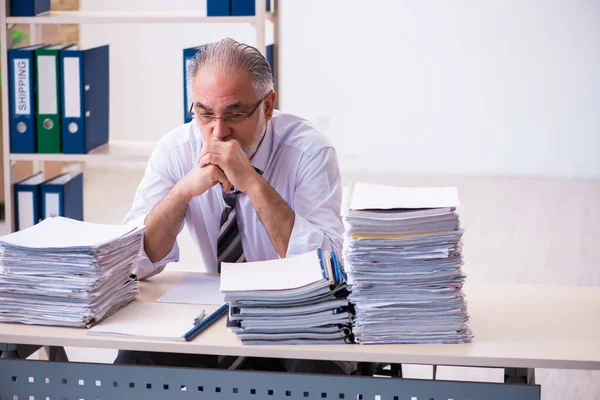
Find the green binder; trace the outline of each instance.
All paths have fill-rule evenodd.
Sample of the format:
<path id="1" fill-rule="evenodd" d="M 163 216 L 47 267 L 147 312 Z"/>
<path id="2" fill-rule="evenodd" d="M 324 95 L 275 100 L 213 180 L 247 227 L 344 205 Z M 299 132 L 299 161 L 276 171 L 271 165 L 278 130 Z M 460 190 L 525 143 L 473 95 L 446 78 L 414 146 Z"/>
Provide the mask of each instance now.
<path id="1" fill-rule="evenodd" d="M 37 139 L 39 153 L 61 153 L 62 149 L 61 142 L 61 130 L 60 123 L 61 119 L 60 106 L 61 93 L 60 86 L 60 50 L 69 48 L 75 46 L 74 44 L 66 45 L 58 44 L 41 48 L 36 50 L 36 102 L 37 100 L 36 115 Z"/>

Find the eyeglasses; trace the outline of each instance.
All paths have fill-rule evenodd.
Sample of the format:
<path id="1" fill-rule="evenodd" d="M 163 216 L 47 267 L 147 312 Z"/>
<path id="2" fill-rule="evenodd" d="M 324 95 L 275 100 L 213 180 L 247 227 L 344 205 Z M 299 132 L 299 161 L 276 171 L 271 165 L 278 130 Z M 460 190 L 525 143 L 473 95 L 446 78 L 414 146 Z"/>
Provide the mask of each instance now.
<path id="1" fill-rule="evenodd" d="M 213 114 L 209 113 L 199 113 L 195 114 L 193 111 L 194 107 L 194 104 L 191 105 L 189 112 L 189 117 L 194 119 L 194 114 L 202 124 L 208 124 L 219 119 L 223 119 L 223 122 L 228 123 L 240 123 L 253 115 L 258 108 L 270 93 L 269 91 L 258 103 L 256 103 L 253 107 L 248 113 L 238 113 L 226 114 L 222 116 L 217 116 Z"/>

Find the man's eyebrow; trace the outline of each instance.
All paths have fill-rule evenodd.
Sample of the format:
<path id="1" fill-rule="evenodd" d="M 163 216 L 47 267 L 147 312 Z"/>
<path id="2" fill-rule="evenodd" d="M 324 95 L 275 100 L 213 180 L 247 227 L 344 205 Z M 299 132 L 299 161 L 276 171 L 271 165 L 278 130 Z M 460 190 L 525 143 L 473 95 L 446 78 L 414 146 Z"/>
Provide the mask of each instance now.
<path id="1" fill-rule="evenodd" d="M 225 107 L 225 110 L 237 109 L 249 107 L 251 106 L 243 103 L 239 101 L 234 103 L 230 104 Z M 195 105 L 198 108 L 204 109 L 204 110 L 213 112 L 213 109 L 207 106 L 206 106 L 199 102 L 196 102 Z"/>
<path id="2" fill-rule="evenodd" d="M 201 108 L 208 111 L 214 111 L 211 108 L 206 106 L 199 102 L 196 102 L 195 105 L 197 108 Z"/>
<path id="3" fill-rule="evenodd" d="M 238 102 L 230 104 L 225 107 L 225 110 L 238 109 L 250 106 L 239 101 Z"/>

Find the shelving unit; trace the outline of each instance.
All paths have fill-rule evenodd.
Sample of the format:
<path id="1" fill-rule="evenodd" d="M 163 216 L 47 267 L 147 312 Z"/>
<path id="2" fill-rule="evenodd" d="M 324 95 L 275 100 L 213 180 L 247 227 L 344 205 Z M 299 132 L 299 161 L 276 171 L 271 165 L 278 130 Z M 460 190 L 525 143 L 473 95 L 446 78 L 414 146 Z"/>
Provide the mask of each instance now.
<path id="1" fill-rule="evenodd" d="M 57 24 L 160 24 L 186 23 L 193 24 L 238 23 L 251 24 L 256 30 L 256 47 L 266 56 L 266 24 L 268 20 L 273 24 L 275 43 L 279 43 L 279 36 L 277 9 L 278 4 L 276 0 L 273 8 L 276 12 L 266 12 L 266 0 L 256 0 L 255 16 L 234 16 L 208 17 L 203 13 L 183 11 L 179 12 L 98 12 L 80 11 L 58 12 L 52 11 L 33 17 L 11 17 L 6 15 L 8 0 L 0 0 L 0 39 L 2 46 L 0 57 L 2 80 L 2 127 L 4 180 L 5 210 L 6 226 L 14 232 L 14 223 L 12 185 L 14 181 L 14 161 L 32 161 L 36 167 L 45 161 L 88 162 L 146 162 L 154 147 L 154 143 L 148 142 L 120 141 L 111 141 L 109 136 L 109 143 L 88 154 L 10 154 L 10 141 L 7 50 L 11 47 L 7 40 L 10 35 L 10 27 L 15 24 L 30 24 L 31 44 L 41 43 L 40 30 L 36 29 L 38 25 Z M 275 52 L 275 69 L 278 65 L 276 45 Z M 276 80 L 279 75 L 275 70 Z"/>

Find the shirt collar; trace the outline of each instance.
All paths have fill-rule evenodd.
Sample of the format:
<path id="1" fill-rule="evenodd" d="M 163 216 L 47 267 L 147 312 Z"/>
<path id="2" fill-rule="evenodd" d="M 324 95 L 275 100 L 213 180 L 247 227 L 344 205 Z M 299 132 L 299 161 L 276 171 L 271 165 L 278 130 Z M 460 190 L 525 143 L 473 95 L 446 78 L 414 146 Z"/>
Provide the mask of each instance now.
<path id="1" fill-rule="evenodd" d="M 273 143 L 273 137 L 271 121 L 268 121 L 267 128 L 265 134 L 256 152 L 251 160 L 251 165 L 264 173 L 266 169 L 272 151 Z"/>

